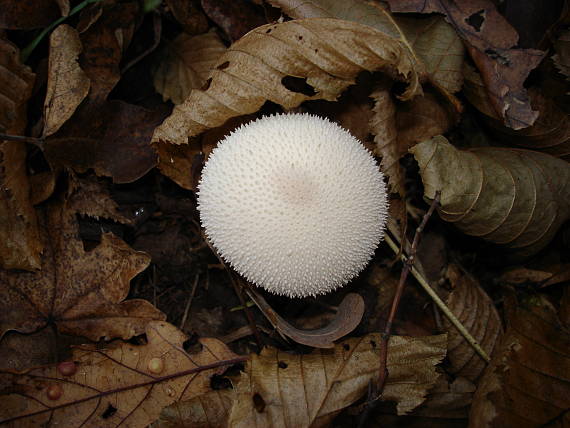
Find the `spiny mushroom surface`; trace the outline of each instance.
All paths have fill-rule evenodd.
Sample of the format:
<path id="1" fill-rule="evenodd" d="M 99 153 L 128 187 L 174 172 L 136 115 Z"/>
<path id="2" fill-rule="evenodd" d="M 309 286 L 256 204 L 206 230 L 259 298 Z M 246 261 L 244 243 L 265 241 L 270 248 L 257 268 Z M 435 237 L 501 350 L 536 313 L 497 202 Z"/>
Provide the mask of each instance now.
<path id="1" fill-rule="evenodd" d="M 359 141 L 348 132 L 329 120 L 306 114 L 282 114 L 263 117 L 240 127 L 222 140 L 212 152 L 203 170 L 198 189 L 198 205 L 201 221 L 207 237 L 218 252 L 234 269 L 250 281 L 273 293 L 293 297 L 313 296 L 329 292 L 345 284 L 365 267 L 383 236 L 387 213 L 387 194 L 382 174 L 375 160 Z"/>

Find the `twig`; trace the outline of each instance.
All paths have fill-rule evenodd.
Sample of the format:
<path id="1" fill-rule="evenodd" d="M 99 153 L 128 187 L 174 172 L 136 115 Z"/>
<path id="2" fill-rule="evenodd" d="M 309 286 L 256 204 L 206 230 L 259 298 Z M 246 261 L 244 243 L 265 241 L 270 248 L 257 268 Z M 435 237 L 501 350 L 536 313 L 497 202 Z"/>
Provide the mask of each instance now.
<path id="1" fill-rule="evenodd" d="M 404 262 L 404 267 L 401 273 L 398 285 L 392 303 L 389 315 L 382 336 L 382 340 L 380 348 L 380 364 L 379 377 L 377 382 L 370 381 L 369 386 L 367 404 L 360 418 L 359 427 L 364 427 L 365 422 L 371 412 L 376 406 L 382 393 L 388 376 L 387 363 L 388 345 L 393 323 L 403 292 L 406 280 L 413 266 L 418 244 L 422 233 L 428 221 L 439 202 L 441 192 L 437 192 L 428 211 L 424 216 L 422 221 L 416 230 L 410 251 L 410 255 L 407 259 L 402 253 L 400 256 Z M 401 252 L 398 248 L 395 249 L 390 245 L 397 255 Z M 390 238 L 386 236 L 387 240 Z"/>
<path id="2" fill-rule="evenodd" d="M 0 133 L 0 141 L 12 141 L 19 142 L 30 143 L 35 145 L 42 150 L 44 149 L 45 141 L 41 138 L 37 138 L 26 136 L 22 136 Z"/>
<path id="3" fill-rule="evenodd" d="M 183 330 L 183 328 L 186 322 L 190 307 L 197 288 L 199 276 L 200 275 L 196 273 L 194 281 L 192 286 L 190 295 L 186 305 L 185 309 L 180 325 L 180 329 Z"/>

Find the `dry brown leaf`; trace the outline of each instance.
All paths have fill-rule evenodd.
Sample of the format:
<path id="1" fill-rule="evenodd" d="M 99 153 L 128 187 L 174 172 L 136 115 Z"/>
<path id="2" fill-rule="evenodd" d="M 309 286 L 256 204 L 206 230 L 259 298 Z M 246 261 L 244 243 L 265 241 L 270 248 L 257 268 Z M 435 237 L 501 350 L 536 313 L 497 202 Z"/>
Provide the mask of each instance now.
<path id="1" fill-rule="evenodd" d="M 238 357 L 221 342 L 215 339 L 200 339 L 201 351 L 188 355 L 181 346 L 187 337 L 169 323 L 156 321 L 149 323 L 146 329 L 147 344 L 137 346 L 129 343 L 116 342 L 99 349 L 96 345 L 83 345 L 74 350 L 72 359 L 78 371 L 69 376 L 63 376 L 58 368 L 53 366 L 29 370 L 23 374 L 0 372 L 1 395 L 0 422 L 13 426 L 34 428 L 45 424 L 69 427 L 95 427 L 100 428 L 121 426 L 130 427 L 144 427 L 156 419 L 164 407 L 178 400 L 189 400 L 210 390 L 210 377 L 226 370 L 227 366 L 243 361 L 246 357 Z M 55 392 L 59 397 L 53 400 Z"/>
<path id="2" fill-rule="evenodd" d="M 457 92 L 461 87 L 463 78 L 461 70 L 464 54 L 463 44 L 451 26 L 440 17 L 434 16 L 427 19 L 410 19 L 406 17 L 395 17 L 379 3 L 363 0 L 350 0 L 346 1 L 328 0 L 270 0 L 269 3 L 280 8 L 290 17 L 299 19 L 304 18 L 336 18 L 355 22 L 373 27 L 401 41 L 406 45 L 415 58 L 417 71 L 422 74 L 427 73 L 436 85 L 452 93 Z"/>
<path id="3" fill-rule="evenodd" d="M 163 409 L 158 420 L 151 425 L 151 428 L 178 428 L 182 427 L 203 428 L 219 428 L 226 427 L 229 417 L 229 413 L 232 405 L 234 394 L 232 389 L 225 389 L 223 390 L 214 390 L 198 396 L 190 400 L 181 402 L 176 402 L 169 406 Z"/>
<path id="4" fill-rule="evenodd" d="M 404 178 L 404 173 L 403 169 L 400 165 L 399 160 L 407 151 L 407 147 L 403 149 L 398 143 L 398 135 L 396 125 L 396 108 L 390 92 L 390 86 L 387 82 L 383 82 L 380 86 L 376 87 L 369 96 L 374 100 L 373 115 L 369 123 L 371 132 L 374 134 L 375 150 L 375 154 L 381 157 L 381 169 L 388 177 L 388 182 L 390 191 L 401 195 L 405 195 Z"/>
<path id="5" fill-rule="evenodd" d="M 357 400 L 366 392 L 369 381 L 377 377 L 379 368 L 379 348 L 381 341 L 379 334 L 371 334 L 364 337 L 345 340 L 332 350 L 317 350 L 307 355 L 292 355 L 273 348 L 265 348 L 259 356 L 252 355 L 235 389 L 237 395 L 231 411 L 229 425 L 233 427 L 326 427 L 337 413 Z M 446 335 L 417 338 L 394 336 L 390 338 L 387 367 L 390 374 L 383 395 L 384 399 L 398 402 L 398 413 L 403 414 L 410 411 L 422 402 L 427 392 L 435 383 L 437 376 L 434 366 L 445 356 Z"/>
<path id="6" fill-rule="evenodd" d="M 446 303 L 451 311 L 478 342 L 488 355 L 492 355 L 494 349 L 503 332 L 501 319 L 492 301 L 482 288 L 476 279 L 460 269 L 459 265 L 449 264 L 446 276 L 450 283 L 452 290 L 447 298 Z M 448 335 L 448 359 L 451 366 L 446 370 L 455 376 L 464 378 L 476 383 L 487 364 L 465 340 L 461 334 L 454 328 L 447 318 L 444 318 L 444 328 Z"/>
<path id="7" fill-rule="evenodd" d="M 432 418 L 467 419 L 476 387 L 472 382 L 462 377 L 458 377 L 452 380 L 446 379 L 445 376 L 440 376 L 435 386 L 430 390 L 425 402 L 419 408 L 414 411 L 413 415 L 423 416 Z"/>
<path id="8" fill-rule="evenodd" d="M 188 138 L 199 134 L 207 129 L 222 125 L 228 118 L 255 112 L 268 100 L 280 104 L 286 109 L 294 108 L 306 100 L 315 99 L 336 100 L 339 94 L 355 81 L 356 76 L 362 71 L 394 71 L 398 77 L 410 84 L 402 98 L 408 99 L 421 91 L 417 73 L 413 68 L 414 60 L 405 46 L 399 41 L 371 27 L 342 20 L 316 18 L 265 25 L 252 31 L 231 46 L 221 58 L 207 81 L 205 90 L 194 90 L 183 104 L 176 106 L 172 114 L 155 131 L 152 141 L 179 144 L 187 143 Z M 288 89 L 290 81 L 304 84 L 303 93 Z"/>
<path id="9" fill-rule="evenodd" d="M 192 35 L 202 34 L 208 31 L 209 25 L 207 18 L 198 5 L 201 3 L 197 1 L 177 0 L 165 0 L 165 2 L 174 17 L 183 28 L 185 33 Z"/>
<path id="10" fill-rule="evenodd" d="M 0 270 L 0 338 L 7 330 L 15 330 L 24 333 L 34 332 L 53 322 L 61 333 L 85 336 L 92 340 L 119 337 L 127 339 L 144 331 L 144 327 L 150 320 L 163 319 L 164 315 L 145 300 L 136 299 L 123 301 L 127 297 L 130 279 L 146 268 L 150 258 L 144 253 L 134 251 L 121 240 L 110 233 L 102 234 L 100 245 L 87 252 L 79 236 L 76 213 L 69 201 L 49 203 L 41 212 L 41 233 L 45 249 L 42 255 L 41 272 L 29 273 Z"/>
<path id="11" fill-rule="evenodd" d="M 524 304 L 514 308 L 513 312 L 509 317 L 508 327 L 497 351 L 479 384 L 473 403 L 470 416 L 470 427 L 510 427 L 514 426 L 527 427 L 545 426 L 562 427 L 570 424 L 570 346 L 570 331 L 560 323 L 555 311 L 543 296 L 537 295 Z"/>
<path id="12" fill-rule="evenodd" d="M 0 0 L 0 28 L 5 29 L 22 30 L 26 30 L 45 27 L 49 25 L 60 17 L 60 10 L 55 0 Z"/>
<path id="13" fill-rule="evenodd" d="M 82 51 L 82 47 L 77 30 L 63 23 L 53 31 L 50 37 L 50 47 L 47 92 L 44 104 L 44 114 L 45 118 L 44 137 L 53 134 L 72 116 L 78 106 L 88 94 L 90 86 L 90 80 L 78 64 L 78 57 Z"/>
<path id="14" fill-rule="evenodd" d="M 211 71 L 220 57 L 227 49 L 216 32 L 211 31 L 205 34 L 192 36 L 182 32 L 167 48 L 165 57 L 154 74 L 154 85 L 157 92 L 161 94 L 164 101 L 171 99 L 174 104 L 181 104 L 188 96 L 192 90 L 202 87 Z"/>
<path id="15" fill-rule="evenodd" d="M 546 154 L 526 150 L 495 148 L 480 148 L 469 150 L 457 150 L 442 135 L 414 146 L 411 150 L 419 164 L 424 187 L 424 199 L 433 200 L 436 191 L 441 189 L 441 204 L 438 210 L 441 218 L 454 224 L 466 234 L 481 237 L 493 243 L 505 245 L 516 250 L 520 256 L 527 256 L 537 252 L 548 244 L 562 223 L 570 217 L 570 164 Z"/>
<path id="16" fill-rule="evenodd" d="M 518 41 L 518 33 L 497 10 L 494 2 L 487 0 L 388 0 L 391 10 L 395 12 L 442 13 L 457 32 L 467 43 L 467 49 L 481 74 L 494 109 L 504 121 L 506 125 L 514 129 L 521 129 L 532 125 L 538 116 L 538 112 L 532 110 L 527 93 L 523 85 L 528 75 L 540 62 L 544 56 L 544 52 L 538 50 L 515 48 Z"/>
<path id="17" fill-rule="evenodd" d="M 556 53 L 553 57 L 554 63 L 559 72 L 565 76 L 566 76 L 566 80 L 570 80 L 570 30 L 567 30 L 562 32 L 562 33 L 554 44 L 554 46 Z"/>
<path id="18" fill-rule="evenodd" d="M 0 142 L 0 186 L 3 190 L 0 195 L 0 265 L 8 269 L 37 269 L 40 265 L 40 254 L 42 247 L 39 238 L 36 214 L 30 199 L 30 185 L 26 165 L 26 145 L 19 142 Z M 26 126 L 26 103 L 31 94 L 35 77 L 28 67 L 20 62 L 18 49 L 6 40 L 0 39 L 0 132 L 16 135 L 22 135 Z"/>

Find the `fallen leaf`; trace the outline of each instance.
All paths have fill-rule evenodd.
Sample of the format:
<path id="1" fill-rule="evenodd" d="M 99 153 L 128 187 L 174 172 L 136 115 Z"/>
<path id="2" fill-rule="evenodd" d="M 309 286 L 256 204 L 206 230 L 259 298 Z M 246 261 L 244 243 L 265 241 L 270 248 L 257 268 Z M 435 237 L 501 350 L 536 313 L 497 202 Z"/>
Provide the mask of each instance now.
<path id="1" fill-rule="evenodd" d="M 554 48 L 557 54 L 553 55 L 553 60 L 556 67 L 560 73 L 566 77 L 566 80 L 570 81 L 570 30 L 565 30 L 567 31 L 563 31 L 554 44 Z"/>
<path id="2" fill-rule="evenodd" d="M 47 26 L 60 17 L 60 11 L 56 0 L 0 0 L 0 28 L 12 30 L 26 30 L 43 27 Z"/>
<path id="3" fill-rule="evenodd" d="M 446 304 L 452 312 L 477 341 L 487 354 L 491 355 L 503 332 L 501 320 L 493 302 L 481 287 L 477 280 L 462 270 L 458 265 L 449 264 L 446 275 L 452 289 L 446 300 Z M 465 340 L 461 334 L 454 328 L 447 318 L 443 317 L 444 329 L 448 335 L 448 360 L 451 366 L 446 370 L 455 376 L 464 378 L 474 383 L 478 380 L 487 364 Z"/>
<path id="4" fill-rule="evenodd" d="M 210 377 L 214 374 L 221 374 L 228 366 L 244 361 L 247 357 L 238 357 L 217 339 L 200 339 L 201 351 L 191 354 L 186 353 L 182 346 L 187 337 L 175 327 L 165 322 L 150 322 L 145 330 L 148 343 L 139 346 L 121 342 L 114 342 L 101 349 L 94 345 L 83 345 L 74 349 L 72 361 L 77 370 L 72 375 L 64 376 L 57 366 L 32 369 L 22 373 L 0 372 L 2 388 L 1 392 L 3 405 L 0 411 L 0 424 L 10 422 L 20 427 L 36 427 L 48 424 L 69 427 L 143 427 L 157 419 L 162 409 L 178 400 L 189 400 L 210 390 Z M 56 399 L 49 393 L 57 389 L 60 393 Z"/>
<path id="5" fill-rule="evenodd" d="M 183 28 L 185 33 L 191 35 L 195 35 L 205 33 L 208 29 L 209 26 L 207 18 L 199 6 L 199 1 L 175 0 L 165 0 L 165 1 L 173 15 Z"/>
<path id="6" fill-rule="evenodd" d="M 479 384 L 470 414 L 470 426 L 479 427 L 541 426 L 567 426 L 570 422 L 570 355 L 570 331 L 562 325 L 552 307 L 543 296 L 536 295 L 525 304 L 516 305 L 508 318 L 508 327 L 498 349 Z"/>
<path id="7" fill-rule="evenodd" d="M 3 190 L 0 194 L 0 265 L 8 269 L 37 269 L 40 264 L 40 254 L 42 247 L 39 237 L 36 214 L 30 199 L 30 185 L 26 164 L 27 151 L 25 144 L 18 142 L 0 141 L 0 186 Z M 18 49 L 11 43 L 0 38 L 0 132 L 16 135 L 22 135 L 27 125 L 26 103 L 31 95 L 35 76 L 28 67 L 20 62 Z"/>
<path id="8" fill-rule="evenodd" d="M 63 166 L 73 169 L 78 172 L 85 172 L 91 168 L 99 175 L 112 177 L 115 183 L 129 183 L 143 176 L 157 164 L 157 155 L 150 142 L 151 135 L 157 124 L 161 122 L 165 116 L 165 112 L 148 110 L 142 107 L 116 100 L 104 102 L 100 104 L 82 103 L 71 120 L 64 124 L 60 130 L 46 140 L 45 154 L 52 167 Z"/>
<path id="9" fill-rule="evenodd" d="M 527 93 L 523 85 L 529 73 L 541 62 L 545 53 L 539 50 L 516 48 L 519 36 L 515 30 L 497 10 L 494 3 L 490 0 L 388 0 L 392 12 L 442 13 L 460 36 L 467 42 L 467 49 L 480 72 L 493 107 L 509 128 L 521 129 L 532 125 L 538 116 L 538 112 L 532 110 Z"/>
<path id="10" fill-rule="evenodd" d="M 265 348 L 259 356 L 252 355 L 235 389 L 237 395 L 230 413 L 229 427 L 326 427 L 340 411 L 353 403 L 365 394 L 370 380 L 377 379 L 379 368 L 379 348 L 381 341 L 379 334 L 371 334 L 364 337 L 345 340 L 332 350 L 317 350 L 307 355 L 292 355 L 273 348 Z M 409 412 L 423 401 L 426 394 L 438 378 L 434 367 L 445 355 L 446 335 L 417 338 L 394 336 L 390 338 L 387 367 L 390 374 L 382 396 L 385 400 L 396 401 L 399 415 Z"/>
<path id="11" fill-rule="evenodd" d="M 267 100 L 280 104 L 286 109 L 296 107 L 305 100 L 314 99 L 336 100 L 337 96 L 350 85 L 361 71 L 393 70 L 410 85 L 402 97 L 406 100 L 421 91 L 417 74 L 413 69 L 413 59 L 406 48 L 397 40 L 368 26 L 334 19 L 306 19 L 266 25 L 255 29 L 232 45 L 221 58 L 207 81 L 204 90 L 193 90 L 184 103 L 176 106 L 172 114 L 154 131 L 153 142 L 185 144 L 188 138 L 199 134 L 207 129 L 222 125 L 229 118 L 257 111 Z M 302 83 L 302 89 L 292 87 L 291 83 Z"/>
<path id="12" fill-rule="evenodd" d="M 419 74 L 427 74 L 436 85 L 452 93 L 457 92 L 461 87 L 463 78 L 461 71 L 464 55 L 464 48 L 462 42 L 451 26 L 440 17 L 435 16 L 424 19 L 412 19 L 405 17 L 392 15 L 389 10 L 378 3 L 364 0 L 349 0 L 340 2 L 333 0 L 270 0 L 269 3 L 280 8 L 289 16 L 296 19 L 307 18 L 336 18 L 355 22 L 373 27 L 401 41 L 411 52 L 416 62 L 415 68 Z"/>
<path id="13" fill-rule="evenodd" d="M 540 283 L 546 281 L 554 275 L 550 272 L 543 271 L 541 270 L 529 269 L 522 267 L 516 267 L 510 269 L 503 273 L 500 277 L 500 282 L 511 285 L 521 285 L 529 283 Z"/>
<path id="14" fill-rule="evenodd" d="M 65 201 L 51 202 L 42 210 L 40 218 L 41 232 L 44 249 L 41 258 L 41 271 L 32 273 L 0 270 L 0 338 L 7 330 L 15 330 L 22 333 L 32 333 L 53 322 L 61 333 L 83 336 L 95 341 L 101 338 L 128 338 L 144 332 L 145 325 L 151 320 L 164 318 L 163 314 L 145 300 L 136 299 L 124 301 L 128 293 L 130 279 L 146 268 L 149 262 L 148 255 L 133 250 L 121 240 L 110 233 L 102 234 L 100 244 L 89 252 L 85 250 L 79 236 L 75 210 Z"/>
<path id="15" fill-rule="evenodd" d="M 77 62 L 78 56 L 82 53 L 82 48 L 77 31 L 68 25 L 62 24 L 53 31 L 50 37 L 50 47 L 47 92 L 44 104 L 44 114 L 45 118 L 44 137 L 53 134 L 71 117 L 80 103 L 87 95 L 90 85 L 90 81 Z"/>
<path id="16" fill-rule="evenodd" d="M 162 410 L 159 419 L 152 424 L 150 428 L 177 428 L 181 427 L 204 428 L 217 428 L 226 427 L 229 417 L 229 413 L 232 405 L 234 393 L 231 389 L 210 391 L 187 401 L 176 402 Z"/>
<path id="17" fill-rule="evenodd" d="M 210 72 L 226 49 L 216 32 L 212 31 L 202 35 L 192 36 L 182 33 L 171 43 L 167 46 L 165 57 L 158 67 L 154 75 L 154 85 L 157 92 L 161 94 L 164 101 L 171 99 L 174 104 L 181 104 L 188 96 L 192 89 L 198 89 L 204 84 Z"/>
<path id="18" fill-rule="evenodd" d="M 97 19 L 93 22 L 93 16 L 89 13 L 82 14 L 78 24 L 83 51 L 80 62 L 81 67 L 91 82 L 91 89 L 89 93 L 89 99 L 95 103 L 102 103 L 121 78 L 120 63 L 123 55 L 130 43 L 139 11 L 138 2 L 132 1 L 125 2 L 106 2 L 102 3 L 100 15 L 96 15 Z"/>
<path id="19" fill-rule="evenodd" d="M 494 243 L 505 245 L 516 250 L 518 255 L 522 257 L 534 254 L 548 244 L 562 223 L 570 217 L 570 164 L 548 155 L 527 150 L 496 148 L 480 148 L 469 150 L 457 150 L 442 135 L 414 146 L 411 150 L 420 166 L 420 172 L 424 186 L 424 198 L 429 201 L 433 200 L 436 191 L 441 190 L 441 202 L 438 212 L 443 220 L 450 222 L 466 234 L 480 237 Z"/>
<path id="20" fill-rule="evenodd" d="M 405 191 L 404 182 L 405 174 L 399 162 L 400 158 L 407 153 L 407 147 L 403 148 L 398 144 L 398 136 L 396 124 L 396 110 L 390 90 L 390 86 L 388 82 L 383 82 L 373 90 L 370 96 L 374 101 L 373 115 L 369 123 L 371 132 L 374 134 L 375 150 L 375 154 L 381 157 L 381 170 L 387 175 L 389 188 L 392 193 L 398 193 L 402 196 L 405 195 Z"/>
<path id="21" fill-rule="evenodd" d="M 429 392 L 424 403 L 412 413 L 415 415 L 433 418 L 468 419 L 470 408 L 476 387 L 472 382 L 462 377 L 458 377 L 452 380 L 444 378 L 446 376 L 440 376 L 434 387 Z"/>
<path id="22" fill-rule="evenodd" d="M 224 31 L 232 42 L 237 40 L 251 30 L 268 22 L 262 8 L 252 2 L 245 0 L 234 0 L 230 2 L 223 0 L 200 0 L 202 9 L 208 17 Z"/>

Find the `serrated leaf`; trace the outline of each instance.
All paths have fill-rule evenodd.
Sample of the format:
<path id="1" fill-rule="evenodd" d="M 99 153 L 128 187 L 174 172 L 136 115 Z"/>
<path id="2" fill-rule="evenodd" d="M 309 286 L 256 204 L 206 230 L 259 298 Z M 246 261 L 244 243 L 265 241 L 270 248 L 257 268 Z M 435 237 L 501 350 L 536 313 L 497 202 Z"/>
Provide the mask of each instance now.
<path id="1" fill-rule="evenodd" d="M 229 425 L 233 427 L 325 427 L 338 412 L 356 401 L 366 392 L 369 381 L 377 378 L 379 369 L 379 348 L 381 341 L 379 334 L 371 334 L 364 337 L 345 340 L 330 351 L 317 350 L 307 355 L 291 355 L 272 348 L 265 348 L 259 356 L 252 355 L 236 387 L 237 396 L 231 411 Z M 384 399 L 398 402 L 398 414 L 404 414 L 420 404 L 437 379 L 434 366 L 445 356 L 446 335 L 417 338 L 394 336 L 389 341 L 387 368 L 390 374 L 383 395 Z"/>
<path id="2" fill-rule="evenodd" d="M 418 75 L 414 68 L 414 59 L 407 48 L 398 40 L 371 27 L 347 21 L 317 18 L 291 21 L 258 27 L 233 44 L 219 60 L 206 83 L 207 88 L 203 90 L 193 90 L 183 104 L 176 106 L 172 114 L 154 131 L 153 142 L 165 142 L 179 144 L 186 144 L 189 137 L 197 135 L 207 129 L 222 125 L 228 118 L 255 112 L 268 100 L 281 105 L 286 109 L 295 107 L 307 100 L 316 99 L 335 100 L 354 80 L 361 71 L 389 71 L 410 85 L 402 97 L 407 100 L 421 91 Z M 305 88 L 300 90 L 287 83 L 291 81 L 304 84 Z"/>

